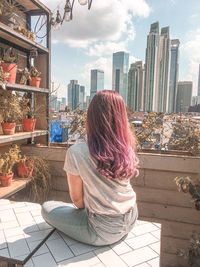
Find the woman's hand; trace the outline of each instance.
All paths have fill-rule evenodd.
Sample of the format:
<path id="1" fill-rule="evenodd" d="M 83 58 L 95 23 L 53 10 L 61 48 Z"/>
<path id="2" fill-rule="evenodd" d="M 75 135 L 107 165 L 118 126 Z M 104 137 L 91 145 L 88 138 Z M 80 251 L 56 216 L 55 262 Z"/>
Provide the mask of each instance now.
<path id="1" fill-rule="evenodd" d="M 74 205 L 78 208 L 80 208 L 80 209 L 85 207 L 83 199 L 83 182 L 80 176 L 74 175 L 67 173 L 67 178 L 69 187 L 69 191 L 71 199 Z"/>

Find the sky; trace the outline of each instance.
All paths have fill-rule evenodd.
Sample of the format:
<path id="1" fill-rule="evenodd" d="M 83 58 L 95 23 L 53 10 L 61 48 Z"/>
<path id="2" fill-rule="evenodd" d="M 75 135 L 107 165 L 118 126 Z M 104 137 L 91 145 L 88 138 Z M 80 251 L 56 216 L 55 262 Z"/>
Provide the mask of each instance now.
<path id="1" fill-rule="evenodd" d="M 150 24 L 159 20 L 160 27 L 170 26 L 170 39 L 180 39 L 179 80 L 193 80 L 193 95 L 196 95 L 198 78 L 198 66 L 200 62 L 200 0 L 98 0 L 93 0 L 91 9 L 88 11 L 87 6 L 82 6 L 75 0 L 73 12 L 73 20 L 69 22 L 64 22 L 62 26 L 57 30 L 52 29 L 52 56 L 51 61 L 52 73 L 51 75 L 56 89 L 59 86 L 57 93 L 58 97 L 67 97 L 67 86 L 71 79 L 76 79 L 80 84 L 85 86 L 88 96 L 90 89 L 90 70 L 98 68 L 104 70 L 105 80 L 105 89 L 111 89 L 112 81 L 112 53 L 119 51 L 125 51 L 129 53 L 129 62 L 130 64 L 137 60 L 145 60 L 146 39 L 150 29 Z M 40 0 L 45 4 L 55 13 L 57 8 L 62 12 L 65 1 L 57 0 Z"/>

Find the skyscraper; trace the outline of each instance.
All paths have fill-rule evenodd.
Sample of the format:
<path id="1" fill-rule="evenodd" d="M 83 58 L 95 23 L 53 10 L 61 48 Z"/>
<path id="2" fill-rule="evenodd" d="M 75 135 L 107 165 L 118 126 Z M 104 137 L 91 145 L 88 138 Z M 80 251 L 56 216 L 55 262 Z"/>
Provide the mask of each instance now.
<path id="1" fill-rule="evenodd" d="M 161 35 L 159 32 L 159 22 L 156 22 L 152 24 L 151 23 L 150 32 L 147 37 L 147 43 L 145 65 L 145 74 L 144 93 L 145 97 L 144 98 L 144 110 L 149 111 L 166 112 L 168 104 L 168 99 L 169 77 L 170 52 L 169 27 L 165 27 L 161 29 Z"/>
<path id="2" fill-rule="evenodd" d="M 71 80 L 69 85 L 68 83 L 68 104 L 69 108 L 73 110 L 77 108 L 79 104 L 79 95 L 80 85 L 79 85 L 77 80 Z"/>
<path id="3" fill-rule="evenodd" d="M 128 77 L 129 59 L 129 54 L 125 52 L 121 51 L 113 54 L 113 64 L 112 83 L 112 89 L 120 93 L 124 100 L 127 105 L 128 87 Z"/>
<path id="4" fill-rule="evenodd" d="M 198 83 L 198 90 L 197 95 L 200 96 L 200 63 L 199 66 L 199 70 Z"/>
<path id="5" fill-rule="evenodd" d="M 128 92 L 127 105 L 131 110 L 135 111 L 139 111 L 143 110 L 143 106 L 144 88 L 144 67 L 142 61 L 136 61 L 135 63 L 131 64 L 128 75 Z"/>
<path id="6" fill-rule="evenodd" d="M 94 98 L 93 97 L 96 93 L 96 92 L 104 89 L 104 71 L 102 70 L 96 69 L 92 69 L 91 72 L 91 84 L 90 95 L 90 99 Z"/>
<path id="7" fill-rule="evenodd" d="M 85 86 L 80 86 L 79 99 L 79 107 L 82 111 L 84 109 L 85 95 Z"/>
<path id="8" fill-rule="evenodd" d="M 171 113 L 176 111 L 176 104 L 177 92 L 177 88 L 179 69 L 179 48 L 180 42 L 178 39 L 175 39 L 171 40 L 171 53 L 170 72 L 169 89 L 168 108 L 168 112 Z"/>
<path id="9" fill-rule="evenodd" d="M 193 84 L 192 81 L 182 81 L 178 82 L 177 96 L 176 111 L 177 112 L 188 112 L 188 109 L 191 104 L 192 96 L 192 88 Z"/>
<path id="10" fill-rule="evenodd" d="M 159 73 L 158 93 L 158 97 L 157 110 L 159 112 L 166 112 L 168 109 L 168 105 L 169 85 L 169 78 L 170 58 L 170 47 L 169 31 L 169 27 L 163 27 L 165 28 L 161 28 L 161 32 L 159 44 L 159 55 L 158 59 Z"/>

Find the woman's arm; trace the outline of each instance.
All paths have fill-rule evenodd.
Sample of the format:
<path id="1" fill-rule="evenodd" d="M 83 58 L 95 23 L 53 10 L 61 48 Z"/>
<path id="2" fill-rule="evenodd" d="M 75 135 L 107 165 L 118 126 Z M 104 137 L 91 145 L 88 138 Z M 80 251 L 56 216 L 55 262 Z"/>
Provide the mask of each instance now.
<path id="1" fill-rule="evenodd" d="M 71 199 L 74 205 L 78 208 L 84 208 L 83 193 L 83 184 L 82 180 L 80 176 L 74 175 L 67 173 L 67 178 L 69 187 L 69 191 Z"/>

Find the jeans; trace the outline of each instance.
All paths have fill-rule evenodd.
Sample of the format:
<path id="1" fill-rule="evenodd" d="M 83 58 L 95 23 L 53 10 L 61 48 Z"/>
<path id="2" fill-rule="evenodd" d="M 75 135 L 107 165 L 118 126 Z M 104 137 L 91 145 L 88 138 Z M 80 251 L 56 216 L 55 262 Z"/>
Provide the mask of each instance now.
<path id="1" fill-rule="evenodd" d="M 70 237 L 78 241 L 88 244 L 99 246 L 109 245 L 114 243 L 120 240 L 127 235 L 134 225 L 137 219 L 138 215 L 137 204 L 130 211 L 125 214 L 111 215 L 102 215 L 89 212 L 87 209 L 77 209 L 71 204 L 66 203 L 62 202 L 52 201 L 47 201 L 42 206 L 42 215 L 46 222 L 56 228 Z"/>

